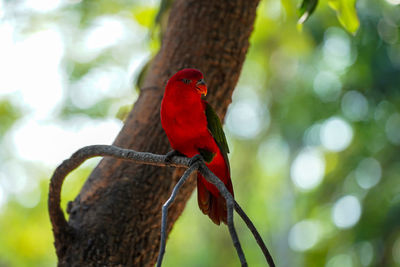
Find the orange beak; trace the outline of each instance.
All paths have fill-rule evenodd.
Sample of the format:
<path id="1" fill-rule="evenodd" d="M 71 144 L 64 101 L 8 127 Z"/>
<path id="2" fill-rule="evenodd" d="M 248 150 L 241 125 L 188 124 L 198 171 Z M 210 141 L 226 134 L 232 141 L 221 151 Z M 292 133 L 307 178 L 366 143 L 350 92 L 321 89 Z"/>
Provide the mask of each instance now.
<path id="1" fill-rule="evenodd" d="M 207 94 L 207 87 L 205 81 L 202 79 L 200 79 L 196 84 L 196 88 L 200 94 L 204 95 L 205 97 Z"/>

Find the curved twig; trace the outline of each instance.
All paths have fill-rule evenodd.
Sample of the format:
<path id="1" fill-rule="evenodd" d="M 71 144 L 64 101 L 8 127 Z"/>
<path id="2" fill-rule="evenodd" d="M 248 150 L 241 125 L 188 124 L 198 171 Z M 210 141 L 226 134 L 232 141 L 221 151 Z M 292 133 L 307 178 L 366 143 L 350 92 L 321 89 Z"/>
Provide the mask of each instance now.
<path id="1" fill-rule="evenodd" d="M 50 183 L 48 206 L 51 221 L 53 225 L 53 231 L 56 230 L 66 228 L 68 226 L 63 213 L 60 207 L 60 198 L 62 185 L 67 175 L 82 164 L 87 159 L 99 156 L 109 156 L 138 163 L 160 166 L 188 167 L 189 163 L 189 159 L 182 157 L 174 157 L 169 163 L 165 162 L 165 156 L 144 152 L 139 152 L 132 150 L 120 148 L 115 146 L 105 145 L 93 145 L 84 147 L 75 152 L 70 158 L 62 162 L 56 169 L 51 178 Z"/>
<path id="2" fill-rule="evenodd" d="M 174 200 L 177 192 L 182 185 L 193 171 L 196 170 L 200 172 L 207 181 L 215 185 L 225 199 L 227 203 L 227 219 L 228 227 L 234 247 L 235 247 L 241 263 L 241 266 L 246 267 L 248 266 L 246 261 L 245 256 L 238 237 L 234 224 L 233 217 L 234 201 L 233 197 L 230 193 L 226 188 L 222 181 L 210 171 L 203 161 L 197 161 L 187 169 L 174 188 L 172 193 L 170 197 L 163 206 L 162 211 L 161 239 L 160 246 L 160 250 L 159 255 L 157 261 L 157 267 L 161 267 L 162 262 L 165 251 L 166 241 L 167 215 L 167 211 L 170 205 Z"/>
<path id="3" fill-rule="evenodd" d="M 55 242 L 56 252 L 60 259 L 64 253 L 66 248 L 67 240 L 73 236 L 71 236 L 73 231 L 67 222 L 60 206 L 62 185 L 67 175 L 82 164 L 87 159 L 99 156 L 109 156 L 138 163 L 161 166 L 187 167 L 189 164 L 189 159 L 184 157 L 174 157 L 169 163 L 165 162 L 165 156 L 144 152 L 139 152 L 132 150 L 120 148 L 115 146 L 105 145 L 90 145 L 82 148 L 75 152 L 69 159 L 65 160 L 57 167 L 52 176 L 50 181 L 48 203 L 48 207 L 49 215 L 52 225 Z"/>
<path id="4" fill-rule="evenodd" d="M 160 249 L 157 261 L 157 267 L 161 267 L 162 262 L 165 251 L 166 244 L 167 228 L 167 219 L 169 206 L 173 203 L 180 188 L 184 183 L 190 176 L 190 174 L 198 168 L 198 164 L 194 164 L 188 168 L 184 173 L 175 186 L 169 198 L 165 203 L 162 208 L 162 213 L 161 232 Z"/>
<path id="5" fill-rule="evenodd" d="M 246 224 L 252 233 L 255 239 L 262 251 L 270 267 L 275 267 L 275 264 L 271 255 L 269 251 L 256 228 L 250 219 L 247 215 L 242 209 L 238 203 L 234 199 L 234 207 L 236 211 Z"/>
<path id="6" fill-rule="evenodd" d="M 227 218 L 229 231 L 234 245 L 241 262 L 241 266 L 248 266 L 234 226 L 233 217 L 233 209 L 237 211 L 252 232 L 256 240 L 263 252 L 270 266 L 275 266 L 267 249 L 256 229 L 249 218 L 235 201 L 221 180 L 210 171 L 203 161 L 197 161 L 190 166 L 190 159 L 185 157 L 174 157 L 167 162 L 165 161 L 166 156 L 120 148 L 115 146 L 103 145 L 92 145 L 80 149 L 76 152 L 68 159 L 58 166 L 53 175 L 50 182 L 48 205 L 49 213 L 55 239 L 55 244 L 58 256 L 62 256 L 66 248 L 66 239 L 71 236 L 72 230 L 66 220 L 63 212 L 60 206 L 60 198 L 62 185 L 67 175 L 83 163 L 87 159 L 98 156 L 109 156 L 138 163 L 160 166 L 168 166 L 188 168 L 175 186 L 171 196 L 163 206 L 160 252 L 157 266 L 161 265 L 162 259 L 165 252 L 167 217 L 168 208 L 174 200 L 179 189 L 194 170 L 198 170 L 206 180 L 215 185 L 227 202 Z"/>
<path id="7" fill-rule="evenodd" d="M 225 198 L 227 206 L 227 217 L 228 227 L 233 243 L 233 244 L 236 249 L 241 262 L 241 266 L 248 266 L 240 243 L 234 226 L 233 215 L 234 201 L 233 197 L 227 189 L 224 184 L 212 171 L 208 169 L 203 160 L 199 168 L 199 169 L 200 172 L 207 181 L 215 185 L 219 191 L 221 195 Z"/>

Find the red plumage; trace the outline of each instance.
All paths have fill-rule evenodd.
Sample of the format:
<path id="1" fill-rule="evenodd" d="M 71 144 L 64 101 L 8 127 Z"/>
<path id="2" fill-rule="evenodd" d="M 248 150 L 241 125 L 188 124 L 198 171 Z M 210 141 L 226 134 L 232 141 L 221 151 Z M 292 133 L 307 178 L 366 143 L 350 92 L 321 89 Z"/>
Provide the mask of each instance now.
<path id="1" fill-rule="evenodd" d="M 211 171 L 223 182 L 233 196 L 233 191 L 230 174 L 228 159 L 225 152 L 221 150 L 221 145 L 210 130 L 209 119 L 206 115 L 207 102 L 201 99 L 201 95 L 207 93 L 207 88 L 203 79 L 203 75 L 200 71 L 193 69 L 183 69 L 171 77 L 166 86 L 161 106 L 161 122 L 172 148 L 188 157 L 192 157 L 205 151 L 213 156 L 211 161 L 206 164 Z M 198 203 L 201 210 L 211 218 L 214 223 L 219 224 L 221 220 L 226 223 L 226 202 L 215 186 L 209 183 L 198 173 L 197 185 L 198 189 Z"/>

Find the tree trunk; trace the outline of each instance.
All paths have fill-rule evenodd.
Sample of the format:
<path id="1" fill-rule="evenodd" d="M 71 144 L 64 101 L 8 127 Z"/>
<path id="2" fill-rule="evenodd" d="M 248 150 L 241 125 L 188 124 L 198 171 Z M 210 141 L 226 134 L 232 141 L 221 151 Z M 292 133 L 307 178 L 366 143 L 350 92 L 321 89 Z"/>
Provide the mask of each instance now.
<path id="1" fill-rule="evenodd" d="M 232 93 L 238 79 L 249 44 L 249 37 L 253 28 L 258 0 L 176 0 L 172 7 L 167 29 L 160 50 L 149 69 L 139 97 L 114 143 L 116 146 L 142 151 L 164 154 L 170 149 L 167 139 L 161 127 L 159 115 L 160 104 L 167 79 L 180 69 L 187 67 L 197 68 L 203 72 L 209 89 L 207 99 L 216 110 L 219 115 L 223 117 L 230 102 Z M 111 158 L 105 158 L 96 167 L 86 182 L 77 198 L 69 204 L 68 211 L 70 215 L 68 223 L 74 231 L 66 234 L 69 238 L 56 238 L 55 243 L 60 266 L 154 266 L 158 254 L 160 233 L 161 207 L 168 197 L 182 171 L 145 165 L 139 165 Z M 195 179 L 191 178 L 181 190 L 179 196 L 169 212 L 168 232 L 182 211 L 195 186 Z"/>

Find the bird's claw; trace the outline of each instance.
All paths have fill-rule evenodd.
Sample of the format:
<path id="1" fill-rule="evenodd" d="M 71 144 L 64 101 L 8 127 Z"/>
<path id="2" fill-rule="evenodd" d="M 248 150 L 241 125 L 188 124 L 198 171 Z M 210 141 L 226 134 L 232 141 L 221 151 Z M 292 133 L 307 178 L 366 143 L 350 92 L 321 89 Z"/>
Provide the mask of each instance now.
<path id="1" fill-rule="evenodd" d="M 196 155 L 191 158 L 190 158 L 189 162 L 189 166 L 191 166 L 197 162 L 202 161 L 204 161 L 203 157 L 199 154 L 196 154 Z"/>

